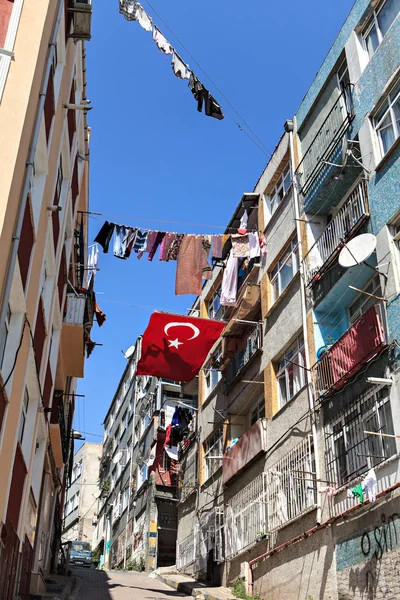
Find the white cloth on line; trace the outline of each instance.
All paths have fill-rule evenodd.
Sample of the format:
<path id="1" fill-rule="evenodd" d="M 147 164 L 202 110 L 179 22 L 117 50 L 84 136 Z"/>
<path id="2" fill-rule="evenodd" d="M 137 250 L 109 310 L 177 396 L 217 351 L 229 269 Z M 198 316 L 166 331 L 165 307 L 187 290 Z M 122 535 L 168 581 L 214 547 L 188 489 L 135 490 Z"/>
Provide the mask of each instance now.
<path id="1" fill-rule="evenodd" d="M 374 470 L 372 467 L 367 474 L 362 483 L 362 489 L 364 493 L 367 488 L 368 492 L 368 498 L 370 502 L 375 502 L 376 498 L 377 490 L 377 478 Z"/>
<path id="2" fill-rule="evenodd" d="M 152 30 L 152 20 L 141 5 L 137 2 L 136 18 L 138 22 L 142 27 L 144 29 L 149 32 L 153 31 Z"/>
<path id="3" fill-rule="evenodd" d="M 136 21 L 137 19 L 136 15 L 137 9 L 137 0 L 119 0 L 119 10 L 122 15 L 129 21 Z"/>
<path id="4" fill-rule="evenodd" d="M 190 72 L 188 69 L 188 65 L 186 65 L 174 49 L 173 51 L 172 56 L 172 61 L 171 65 L 174 73 L 178 78 L 185 79 L 190 79 Z"/>
<path id="5" fill-rule="evenodd" d="M 177 461 L 178 459 L 178 448 L 177 446 L 173 446 L 169 447 L 167 446 L 166 445 L 165 450 L 168 456 L 172 459 Z"/>
<path id="6" fill-rule="evenodd" d="M 223 305 L 228 306 L 236 304 L 237 289 L 238 271 L 238 258 L 233 257 L 233 251 L 231 251 L 227 260 L 223 275 L 221 290 L 221 298 L 220 302 L 222 306 Z"/>
<path id="7" fill-rule="evenodd" d="M 248 231 L 247 230 L 248 220 L 248 214 L 246 210 L 245 210 L 241 218 L 238 230 L 239 233 Z"/>
<path id="8" fill-rule="evenodd" d="M 167 55 L 172 54 L 173 50 L 172 46 L 171 45 L 157 27 L 158 26 L 154 26 L 153 33 L 153 39 L 155 42 L 157 46 L 163 53 Z"/>
<path id="9" fill-rule="evenodd" d="M 259 257 L 261 253 L 260 248 L 259 239 L 257 233 L 250 233 L 248 234 L 249 238 L 249 256 L 250 260 L 252 258 Z"/>

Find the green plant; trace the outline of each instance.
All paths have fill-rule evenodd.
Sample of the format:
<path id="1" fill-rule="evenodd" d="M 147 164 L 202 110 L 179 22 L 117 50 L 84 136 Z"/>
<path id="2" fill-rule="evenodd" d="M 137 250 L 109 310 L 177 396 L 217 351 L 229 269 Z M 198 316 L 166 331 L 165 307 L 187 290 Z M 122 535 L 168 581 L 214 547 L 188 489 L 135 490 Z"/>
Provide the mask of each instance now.
<path id="1" fill-rule="evenodd" d="M 144 571 L 145 567 L 145 562 L 144 555 L 140 555 L 137 559 L 131 559 L 127 562 L 126 569 L 129 571 L 135 571 L 140 572 Z"/>
<path id="2" fill-rule="evenodd" d="M 100 485 L 101 490 L 106 491 L 106 492 L 110 491 L 111 486 L 111 482 L 110 479 L 105 479 L 107 480 L 102 481 Z"/>
<path id="3" fill-rule="evenodd" d="M 234 583 L 232 589 L 232 591 L 235 597 L 240 599 L 243 600 L 259 600 L 259 596 L 251 596 L 247 594 L 246 589 L 245 582 L 243 578 L 238 578 Z"/>

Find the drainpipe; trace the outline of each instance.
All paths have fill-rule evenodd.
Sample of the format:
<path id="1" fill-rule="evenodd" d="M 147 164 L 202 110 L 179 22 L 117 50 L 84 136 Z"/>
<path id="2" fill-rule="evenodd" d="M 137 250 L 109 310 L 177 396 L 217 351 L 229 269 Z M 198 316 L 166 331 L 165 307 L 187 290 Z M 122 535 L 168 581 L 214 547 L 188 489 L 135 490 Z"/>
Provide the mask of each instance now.
<path id="1" fill-rule="evenodd" d="M 5 322 L 11 291 L 12 282 L 14 273 L 26 204 L 29 191 L 30 181 L 32 175 L 39 134 L 42 115 L 44 107 L 47 88 L 51 67 L 55 51 L 55 47 L 64 7 L 64 3 L 60 0 L 56 19 L 51 40 L 49 46 L 42 86 L 39 95 L 39 101 L 35 119 L 35 123 L 30 147 L 26 164 L 26 169 L 21 198 L 15 231 L 12 240 L 11 251 L 0 311 L 0 355 L 2 355 L 6 341 L 5 328 Z"/>
<path id="2" fill-rule="evenodd" d="M 137 393 L 137 384 L 135 380 L 134 401 L 133 407 L 132 430 L 132 445 L 130 459 L 129 483 L 128 504 L 128 518 L 130 508 L 132 491 L 131 490 L 133 470 L 133 454 L 134 444 L 135 422 L 136 411 Z M 127 559 L 126 554 L 128 533 L 128 529 L 126 526 L 125 535 L 124 560 L 123 568 L 126 569 Z M 138 349 L 137 356 L 137 360 L 139 360 L 141 356 L 142 337 L 140 336 L 137 341 Z M 133 508 L 133 515 L 132 534 L 134 537 L 135 519 L 135 505 Z M 136 380 L 136 374 L 135 377 Z M 132 551 L 133 554 L 133 548 Z"/>
<path id="3" fill-rule="evenodd" d="M 293 176 L 293 184 L 292 186 L 295 212 L 296 225 L 300 262 L 300 287 L 303 335 L 305 351 L 305 359 L 307 391 L 311 419 L 314 450 L 316 479 L 317 485 L 317 510 L 316 521 L 318 525 L 321 521 L 321 506 L 319 490 L 319 482 L 321 481 L 320 464 L 320 456 L 317 435 L 313 385 L 311 375 L 311 371 L 308 340 L 306 301 L 305 283 L 304 264 L 302 260 L 303 256 L 301 231 L 300 224 L 300 205 L 296 179 Z M 286 121 L 285 125 L 285 129 L 289 134 L 290 158 L 293 171 L 295 166 L 294 156 L 293 133 L 293 121 Z"/>

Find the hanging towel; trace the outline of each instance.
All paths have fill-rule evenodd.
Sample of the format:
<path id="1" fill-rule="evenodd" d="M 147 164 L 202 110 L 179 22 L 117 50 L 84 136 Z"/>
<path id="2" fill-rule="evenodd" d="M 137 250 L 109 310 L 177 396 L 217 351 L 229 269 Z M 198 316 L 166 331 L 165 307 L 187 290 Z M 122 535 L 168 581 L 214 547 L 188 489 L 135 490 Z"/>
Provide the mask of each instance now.
<path id="1" fill-rule="evenodd" d="M 248 234 L 245 235 L 235 234 L 232 237 L 232 244 L 233 254 L 235 258 L 245 258 L 249 257 L 250 252 L 249 239 Z"/>
<path id="2" fill-rule="evenodd" d="M 114 223 L 110 223 L 106 220 L 105 222 L 96 236 L 94 240 L 96 242 L 103 248 L 103 253 L 108 253 L 109 245 L 114 231 L 115 225 Z"/>
<path id="3" fill-rule="evenodd" d="M 203 254 L 203 262 L 202 269 L 203 279 L 207 279 L 207 280 L 212 278 L 212 268 L 209 263 L 209 255 L 211 247 L 211 236 L 202 236 Z"/>
<path id="4" fill-rule="evenodd" d="M 168 254 L 172 243 L 175 238 L 175 233 L 167 233 L 163 241 L 163 243 L 160 252 L 160 260 L 165 261 L 167 261 Z"/>
<path id="5" fill-rule="evenodd" d="M 248 234 L 249 244 L 249 258 L 251 259 L 257 257 L 259 257 L 261 253 L 258 235 L 255 233 L 250 233 Z"/>
<path id="6" fill-rule="evenodd" d="M 136 16 L 137 8 L 137 0 L 119 0 L 119 12 L 129 21 L 133 21 L 137 20 Z"/>
<path id="7" fill-rule="evenodd" d="M 184 238 L 184 234 L 175 234 L 174 238 L 171 243 L 167 256 L 167 261 L 173 260 L 177 260 L 182 242 Z"/>
<path id="8" fill-rule="evenodd" d="M 149 32 L 153 31 L 152 30 L 152 20 L 141 5 L 137 2 L 136 18 L 138 22 L 142 27 L 144 29 Z"/>
<path id="9" fill-rule="evenodd" d="M 115 225 L 115 231 L 113 251 L 115 257 L 123 259 L 127 259 L 126 252 L 126 242 L 128 229 L 125 226 Z M 128 255 L 129 257 L 129 252 Z"/>
<path id="10" fill-rule="evenodd" d="M 163 53 L 167 55 L 172 54 L 173 50 L 172 46 L 171 45 L 166 39 L 159 29 L 155 26 L 154 25 L 153 34 L 153 39 L 155 42 L 157 46 Z"/>
<path id="11" fill-rule="evenodd" d="M 238 259 L 233 256 L 233 252 L 231 251 L 227 260 L 223 275 L 221 291 L 221 299 L 220 301 L 221 305 L 227 306 L 236 304 L 237 287 L 238 275 Z"/>
<path id="12" fill-rule="evenodd" d="M 376 502 L 377 486 L 377 478 L 373 467 L 367 474 L 362 483 L 362 488 L 363 492 L 368 491 L 368 498 L 370 502 Z"/>
<path id="13" fill-rule="evenodd" d="M 221 258 L 222 256 L 222 236 L 220 235 L 216 235 L 212 236 L 212 257 L 215 258 Z"/>
<path id="14" fill-rule="evenodd" d="M 148 260 L 151 261 L 153 260 L 155 254 L 158 247 L 161 243 L 166 235 L 165 232 L 157 232 L 156 235 L 153 245 L 150 250 L 149 253 Z"/>
<path id="15" fill-rule="evenodd" d="M 133 251 L 136 253 L 140 253 L 144 251 L 146 251 L 145 250 L 147 246 L 147 241 L 149 233 L 148 231 L 137 230 L 137 232 L 133 247 Z"/>
<path id="16" fill-rule="evenodd" d="M 174 73 L 178 78 L 185 79 L 189 79 L 190 77 L 190 72 L 187 67 L 187 66 L 176 52 L 177 51 L 173 50 L 172 60 L 171 65 Z"/>
<path id="17" fill-rule="evenodd" d="M 243 235 L 247 233 L 248 218 L 248 214 L 246 210 L 245 210 L 241 218 L 238 230 L 238 233 Z"/>
<path id="18" fill-rule="evenodd" d="M 202 287 L 202 273 L 204 254 L 202 240 L 202 236 L 186 235 L 183 239 L 177 260 L 177 266 L 175 292 L 176 295 L 182 295 L 189 294 L 200 295 Z"/>

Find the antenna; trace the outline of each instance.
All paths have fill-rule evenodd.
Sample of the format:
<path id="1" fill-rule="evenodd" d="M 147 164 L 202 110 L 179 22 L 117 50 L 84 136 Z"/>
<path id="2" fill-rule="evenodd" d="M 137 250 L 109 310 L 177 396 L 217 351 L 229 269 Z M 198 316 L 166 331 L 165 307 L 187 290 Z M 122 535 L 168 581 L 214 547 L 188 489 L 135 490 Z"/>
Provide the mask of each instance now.
<path id="1" fill-rule="evenodd" d="M 353 266 L 360 265 L 366 261 L 371 256 L 375 249 L 377 241 L 375 235 L 367 233 L 366 234 L 362 234 L 355 237 L 345 244 L 339 255 L 338 260 L 339 264 L 343 267 L 348 268 Z"/>
<path id="2" fill-rule="evenodd" d="M 131 357 L 135 350 L 135 345 L 133 345 L 128 348 L 126 352 L 123 352 L 125 358 L 127 359 Z"/>
<path id="3" fill-rule="evenodd" d="M 124 452 L 120 451 L 113 457 L 113 463 L 116 464 L 121 460 L 123 453 Z"/>

